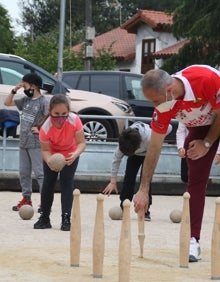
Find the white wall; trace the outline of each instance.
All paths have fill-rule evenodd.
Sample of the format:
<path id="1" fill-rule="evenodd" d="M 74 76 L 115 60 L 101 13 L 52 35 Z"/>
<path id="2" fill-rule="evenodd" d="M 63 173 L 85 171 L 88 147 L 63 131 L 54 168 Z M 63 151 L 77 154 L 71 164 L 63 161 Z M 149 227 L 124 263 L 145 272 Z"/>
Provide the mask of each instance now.
<path id="1" fill-rule="evenodd" d="M 177 39 L 171 34 L 166 32 L 157 32 L 153 31 L 150 27 L 145 24 L 141 24 L 138 30 L 136 37 L 136 56 L 133 62 L 129 62 L 118 64 L 117 69 L 118 70 L 122 69 L 120 68 L 125 68 L 130 69 L 131 72 L 137 73 L 141 73 L 141 65 L 142 47 L 142 43 L 143 39 L 147 39 L 156 38 L 156 51 L 158 51 L 166 48 L 176 43 Z M 156 60 L 155 65 L 156 69 L 161 67 L 163 60 Z"/>

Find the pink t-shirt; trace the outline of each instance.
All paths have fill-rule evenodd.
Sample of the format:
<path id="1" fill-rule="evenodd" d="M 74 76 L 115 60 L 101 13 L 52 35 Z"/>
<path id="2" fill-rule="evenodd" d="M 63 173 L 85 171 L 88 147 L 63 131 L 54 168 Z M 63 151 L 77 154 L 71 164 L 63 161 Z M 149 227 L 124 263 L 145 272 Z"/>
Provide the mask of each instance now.
<path id="1" fill-rule="evenodd" d="M 220 73 L 216 70 L 208 66 L 200 65 L 193 65 L 172 76 L 181 80 L 184 86 L 185 90 L 185 95 L 183 100 L 174 100 L 163 103 L 156 107 L 154 111 L 152 120 L 151 124 L 151 128 L 158 133 L 165 134 L 171 119 L 175 117 L 177 120 L 183 123 L 188 127 L 192 127 L 208 125 L 212 124 L 216 114 L 215 115 L 214 109 L 220 109 Z"/>
<path id="2" fill-rule="evenodd" d="M 73 152 L 75 151 L 77 146 L 76 142 L 75 137 L 76 132 L 83 130 L 83 126 L 79 116 L 71 112 L 70 112 L 68 117 L 61 128 L 59 129 L 54 126 L 51 122 L 50 117 L 46 120 L 40 129 L 39 136 L 40 142 L 50 143 L 51 153 L 52 154 L 56 153 L 58 152 L 62 154 L 66 157 L 69 157 L 69 153 Z"/>

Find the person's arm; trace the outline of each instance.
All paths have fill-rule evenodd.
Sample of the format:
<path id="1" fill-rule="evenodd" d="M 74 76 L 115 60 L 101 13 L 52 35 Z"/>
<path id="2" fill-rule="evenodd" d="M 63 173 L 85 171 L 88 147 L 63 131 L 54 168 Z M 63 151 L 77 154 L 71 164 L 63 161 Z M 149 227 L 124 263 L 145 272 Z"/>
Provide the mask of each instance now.
<path id="1" fill-rule="evenodd" d="M 160 134 L 153 131 L 152 131 L 150 143 L 147 151 L 143 166 L 141 181 L 138 192 L 134 195 L 133 200 L 134 202 L 135 212 L 137 212 L 140 210 L 144 213 L 149 204 L 149 200 L 148 196 L 150 183 L 152 179 L 157 163 L 159 159 L 161 150 L 165 136 L 165 134 Z"/>
<path id="2" fill-rule="evenodd" d="M 204 140 L 208 140 L 212 145 L 220 135 L 220 109 L 217 109 L 216 111 L 215 109 L 216 115 L 215 119 L 208 132 L 208 133 L 204 139 Z"/>
<path id="3" fill-rule="evenodd" d="M 185 139 L 188 133 L 188 131 L 185 125 L 181 123 L 179 123 L 178 126 L 176 133 L 176 142 L 177 144 L 178 154 L 181 158 L 185 158 L 185 150 L 184 145 Z"/>
<path id="4" fill-rule="evenodd" d="M 23 85 L 24 84 L 20 83 L 19 84 L 15 86 L 7 96 L 4 102 L 4 105 L 7 106 L 15 106 L 14 97 L 19 89 L 23 87 Z"/>
<path id="5" fill-rule="evenodd" d="M 71 165 L 80 155 L 84 150 L 85 150 L 86 146 L 85 138 L 83 129 L 81 130 L 76 132 L 75 137 L 77 145 L 76 150 L 73 152 L 69 154 L 71 155 L 67 158 L 66 159 L 67 165 Z"/>
<path id="6" fill-rule="evenodd" d="M 114 191 L 117 193 L 118 193 L 117 182 L 117 176 L 121 161 L 124 155 L 122 153 L 119 149 L 119 147 L 118 145 L 114 154 L 112 162 L 111 175 L 110 181 L 108 185 L 107 185 L 103 191 L 103 193 L 109 195 Z"/>
<path id="7" fill-rule="evenodd" d="M 48 164 L 50 156 L 51 156 L 50 147 L 50 143 L 48 142 L 40 142 L 41 146 L 42 157 L 44 161 Z"/>
<path id="8" fill-rule="evenodd" d="M 216 165 L 220 164 L 220 141 L 219 144 L 215 157 L 214 162 Z"/>
<path id="9" fill-rule="evenodd" d="M 193 160 L 194 160 L 198 159 L 204 156 L 209 150 L 209 148 L 205 147 L 204 142 L 207 141 L 212 145 L 215 141 L 215 140 L 219 138 L 220 134 L 220 109 L 216 110 L 215 109 L 216 115 L 216 117 L 209 130 L 206 136 L 203 140 L 200 139 L 191 141 L 189 144 L 189 148 L 187 151 L 187 157 Z"/>
<path id="10" fill-rule="evenodd" d="M 177 149 L 185 147 L 184 146 L 184 144 L 187 133 L 187 129 L 185 125 L 183 123 L 179 123 L 178 126 L 176 133 L 176 139 Z"/>
<path id="11" fill-rule="evenodd" d="M 12 92 L 8 94 L 4 102 L 4 105 L 7 106 L 15 106 L 14 97 L 16 93 L 14 93 Z"/>

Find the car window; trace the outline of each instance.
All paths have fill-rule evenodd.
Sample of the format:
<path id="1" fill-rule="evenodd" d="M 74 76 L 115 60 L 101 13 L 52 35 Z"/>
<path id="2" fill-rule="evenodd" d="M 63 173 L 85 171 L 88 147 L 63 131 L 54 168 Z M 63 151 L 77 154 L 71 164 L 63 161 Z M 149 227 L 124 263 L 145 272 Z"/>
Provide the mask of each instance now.
<path id="1" fill-rule="evenodd" d="M 76 87 L 78 89 L 87 91 L 91 91 L 89 85 L 89 75 L 82 75 L 81 74 L 80 79 Z"/>
<path id="2" fill-rule="evenodd" d="M 44 84 L 45 83 L 54 85 L 55 80 L 52 79 L 45 74 L 37 70 L 30 66 L 25 62 L 15 62 L 3 60 L 1 61 L 0 59 L 0 68 L 4 70 L 5 81 L 2 76 L 1 79 L 2 79 L 1 83 L 4 84 L 8 84 L 7 82 L 8 79 L 9 81 L 9 72 L 11 69 L 10 76 L 10 81 L 13 83 L 8 83 L 11 85 L 16 85 L 18 80 L 19 74 L 21 78 L 26 74 L 31 72 L 35 72 L 36 73 L 42 78 Z M 6 76 L 8 76 L 7 80 L 6 77 Z M 6 73 L 7 71 L 7 75 Z"/>
<path id="3" fill-rule="evenodd" d="M 80 75 L 78 74 L 74 74 L 70 73 L 72 74 L 65 73 L 65 75 L 63 75 L 63 81 L 67 83 L 72 89 L 77 89 L 77 83 L 79 79 Z M 87 91 L 89 90 L 87 89 L 86 89 Z"/>
<path id="4" fill-rule="evenodd" d="M 18 72 L 7 68 L 1 67 L 0 68 L 0 74 L 1 80 L 1 84 L 10 85 L 17 85 L 21 80 L 23 76 L 23 75 Z"/>
<path id="5" fill-rule="evenodd" d="M 125 76 L 125 81 L 127 93 L 128 95 L 128 99 L 139 100 L 146 100 L 143 94 L 141 86 L 141 78 L 129 76 Z"/>
<path id="6" fill-rule="evenodd" d="M 91 75 L 90 80 L 91 78 L 91 91 L 95 92 L 109 95 L 113 97 L 120 98 L 120 76 L 116 75 L 103 75 L 100 74 L 96 75 Z"/>

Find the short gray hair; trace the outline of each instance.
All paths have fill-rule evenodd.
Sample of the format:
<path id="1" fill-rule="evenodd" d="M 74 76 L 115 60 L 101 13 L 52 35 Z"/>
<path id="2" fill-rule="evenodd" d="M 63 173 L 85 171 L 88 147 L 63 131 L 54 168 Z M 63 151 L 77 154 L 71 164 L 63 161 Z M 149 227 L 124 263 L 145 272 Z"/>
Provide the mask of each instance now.
<path id="1" fill-rule="evenodd" d="M 149 70 L 143 77 L 141 83 L 142 88 L 143 90 L 146 89 L 151 88 L 157 91 L 158 93 L 163 94 L 164 94 L 165 88 L 172 83 L 172 78 L 166 71 L 158 69 L 157 70 L 153 69 L 154 70 Z"/>

